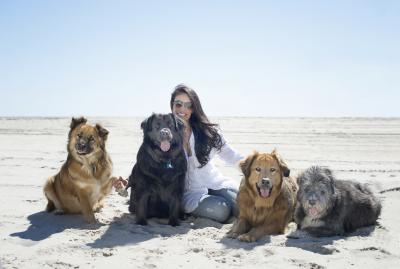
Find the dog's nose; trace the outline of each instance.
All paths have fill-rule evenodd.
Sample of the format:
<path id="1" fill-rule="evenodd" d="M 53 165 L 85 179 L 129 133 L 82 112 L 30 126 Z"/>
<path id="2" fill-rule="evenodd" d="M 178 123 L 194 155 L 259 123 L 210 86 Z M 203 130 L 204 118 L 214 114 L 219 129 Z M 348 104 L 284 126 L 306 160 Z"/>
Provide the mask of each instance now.
<path id="1" fill-rule="evenodd" d="M 82 140 L 81 139 L 78 143 L 78 146 L 81 147 L 86 147 L 87 145 L 86 141 Z"/>
<path id="2" fill-rule="evenodd" d="M 308 203 L 312 206 L 314 206 L 315 205 L 317 201 L 317 197 L 315 193 L 311 193 L 308 197 Z"/>
<path id="3" fill-rule="evenodd" d="M 311 206 L 314 206 L 316 204 L 316 200 L 314 199 L 309 199 L 309 201 L 308 201 Z"/>
<path id="4" fill-rule="evenodd" d="M 161 137 L 162 136 L 169 136 L 170 134 L 170 130 L 168 128 L 164 128 L 160 130 Z"/>
<path id="5" fill-rule="evenodd" d="M 85 144 L 87 143 L 81 142 L 77 144 L 78 148 L 81 149 L 85 149 L 87 145 Z"/>
<path id="6" fill-rule="evenodd" d="M 79 141 L 81 142 L 76 143 L 76 144 L 75 148 L 79 151 L 86 151 L 87 149 L 87 145 L 86 143 Z"/>
<path id="7" fill-rule="evenodd" d="M 262 178 L 261 183 L 262 186 L 265 187 L 269 187 L 271 186 L 271 182 L 270 179 L 266 178 Z"/>

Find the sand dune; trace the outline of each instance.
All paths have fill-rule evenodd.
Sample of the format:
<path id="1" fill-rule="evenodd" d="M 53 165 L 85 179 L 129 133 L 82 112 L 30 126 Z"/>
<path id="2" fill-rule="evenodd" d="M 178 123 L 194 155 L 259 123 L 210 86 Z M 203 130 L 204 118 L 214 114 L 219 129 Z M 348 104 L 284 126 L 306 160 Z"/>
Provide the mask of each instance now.
<path id="1" fill-rule="evenodd" d="M 56 215 L 43 212 L 46 203 L 41 189 L 47 177 L 56 173 L 66 158 L 66 146 L 69 118 L 0 118 L 0 268 L 127 268 L 241 268 L 398 268 L 400 263 L 400 164 L 400 118 L 351 118 L 339 119 L 317 118 L 216 118 L 227 140 L 245 156 L 254 150 L 270 151 L 275 147 L 288 162 L 294 175 L 311 165 L 325 165 L 334 170 L 338 178 L 355 180 L 369 184 L 383 202 L 383 210 L 378 226 L 361 229 L 347 237 L 313 238 L 305 235 L 297 236 L 293 222 L 285 235 L 263 237 L 258 243 L 242 243 L 224 236 L 232 224 L 223 225 L 206 219 L 187 218 L 179 227 L 169 227 L 164 219 L 152 219 L 149 226 L 134 225 L 134 216 L 128 213 L 127 199 L 112 192 L 102 212 L 95 214 L 100 223 L 93 225 L 86 224 L 80 215 Z M 110 132 L 107 148 L 114 162 L 114 174 L 128 177 L 134 162 L 143 136 L 139 127 L 142 118 L 90 118 L 90 122 L 101 122 Z M 227 167 L 220 160 L 215 161 L 224 174 L 240 181 L 241 175 L 237 168 Z"/>

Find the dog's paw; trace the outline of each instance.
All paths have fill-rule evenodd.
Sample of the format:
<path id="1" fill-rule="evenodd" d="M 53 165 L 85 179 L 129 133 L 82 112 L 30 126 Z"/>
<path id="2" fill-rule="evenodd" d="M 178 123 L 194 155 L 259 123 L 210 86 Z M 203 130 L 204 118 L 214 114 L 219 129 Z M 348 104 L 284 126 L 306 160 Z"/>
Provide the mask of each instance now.
<path id="1" fill-rule="evenodd" d="M 63 210 L 59 209 L 56 209 L 54 212 L 55 215 L 65 215 L 66 214 Z"/>
<path id="2" fill-rule="evenodd" d="M 255 242 L 256 240 L 257 239 L 253 236 L 249 234 L 243 234 L 241 235 L 240 235 L 236 238 L 239 238 L 237 239 L 243 242 Z"/>
<path id="3" fill-rule="evenodd" d="M 89 215 L 84 215 L 84 218 L 87 223 L 91 224 L 95 224 L 96 222 L 96 218 L 95 218 L 94 214 L 87 214 Z"/>
<path id="4" fill-rule="evenodd" d="M 139 219 L 141 220 L 137 220 L 136 223 L 137 225 L 141 225 L 144 226 L 148 224 L 147 220 L 143 219 Z"/>
<path id="5" fill-rule="evenodd" d="M 170 221 L 169 219 L 168 225 L 175 226 L 179 226 L 179 221 L 175 219 L 171 219 Z"/>
<path id="6" fill-rule="evenodd" d="M 103 209 L 104 205 L 102 204 L 96 204 L 93 209 L 94 212 L 98 213 Z"/>
<path id="7" fill-rule="evenodd" d="M 230 231 L 226 233 L 226 237 L 229 238 L 235 239 L 240 235 L 238 233 L 231 231 Z"/>
<path id="8" fill-rule="evenodd" d="M 286 236 L 287 238 L 292 239 L 300 239 L 309 238 L 310 236 L 306 231 L 300 230 L 296 230 L 292 232 Z"/>

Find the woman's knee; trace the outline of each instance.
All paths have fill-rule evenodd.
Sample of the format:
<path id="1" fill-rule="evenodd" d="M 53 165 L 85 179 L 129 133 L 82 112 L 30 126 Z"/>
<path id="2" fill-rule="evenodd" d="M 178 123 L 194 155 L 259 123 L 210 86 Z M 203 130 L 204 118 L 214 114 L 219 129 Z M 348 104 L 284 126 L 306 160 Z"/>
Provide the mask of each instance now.
<path id="1" fill-rule="evenodd" d="M 229 218 L 231 214 L 231 207 L 227 201 L 224 198 L 220 197 L 212 196 L 208 196 L 200 202 L 199 206 L 191 213 L 194 215 L 200 217 L 208 218 L 222 223 L 226 222 Z"/>
<path id="2" fill-rule="evenodd" d="M 221 223 L 223 223 L 227 221 L 230 216 L 231 212 L 231 208 L 229 204 L 225 201 L 221 201 L 214 205 L 213 211 L 214 209 L 214 211 L 212 215 L 215 220 Z"/>
<path id="3" fill-rule="evenodd" d="M 225 199 L 231 209 L 231 214 L 236 217 L 238 216 L 238 209 L 236 201 L 237 193 L 238 191 L 234 189 L 226 188 L 222 188 L 224 189 L 214 190 L 209 189 L 209 194 L 217 196 L 219 196 Z"/>

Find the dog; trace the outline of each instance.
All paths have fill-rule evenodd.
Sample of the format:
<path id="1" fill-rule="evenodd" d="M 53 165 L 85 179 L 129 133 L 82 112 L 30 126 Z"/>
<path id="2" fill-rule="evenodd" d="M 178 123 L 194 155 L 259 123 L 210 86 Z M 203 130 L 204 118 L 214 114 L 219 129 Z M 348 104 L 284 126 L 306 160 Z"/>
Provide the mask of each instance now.
<path id="1" fill-rule="evenodd" d="M 298 228 L 303 230 L 314 236 L 318 237 L 340 235 L 344 235 L 360 227 L 374 225 L 381 212 L 381 203 L 365 185 L 352 181 L 336 180 L 330 169 L 317 166 L 313 166 L 303 172 L 298 178 L 299 188 L 294 218 Z"/>
<path id="2" fill-rule="evenodd" d="M 132 187 L 131 191 L 129 205 L 129 211 L 136 214 L 136 223 L 140 225 L 147 225 L 147 219 L 152 217 L 169 218 L 168 224 L 172 226 L 179 226 L 179 218 L 182 213 L 182 199 L 187 168 L 187 161 L 183 146 L 183 138 L 184 124 L 182 120 L 171 113 L 169 114 L 153 114 L 142 122 L 141 127 L 144 133 L 143 142 L 137 154 L 137 161 L 132 170 L 128 183 L 127 188 Z"/>
<path id="3" fill-rule="evenodd" d="M 103 200 L 111 191 L 113 178 L 111 177 L 112 171 L 112 162 L 110 156 L 106 153 L 105 144 L 109 132 L 98 124 L 94 126 L 87 124 L 87 119 L 82 118 L 72 118 L 69 131 L 67 148 L 68 154 L 67 159 L 58 173 L 47 180 L 43 188 L 45 196 L 48 201 L 46 211 L 51 212 L 55 210 L 58 212 L 77 214 L 82 213 L 86 221 L 90 223 L 96 222 L 94 213 L 100 210 L 103 206 Z"/>
<path id="4" fill-rule="evenodd" d="M 241 182 L 237 198 L 237 202 L 239 210 L 239 215 L 231 230 L 226 235 L 231 238 L 235 238 L 245 242 L 253 242 L 265 235 L 278 234 L 283 234 L 287 225 L 293 219 L 293 215 L 296 199 L 297 185 L 295 180 L 289 177 L 290 171 L 287 165 L 281 158 L 275 150 L 271 153 L 260 153 L 256 152 L 239 163 L 244 176 Z"/>

